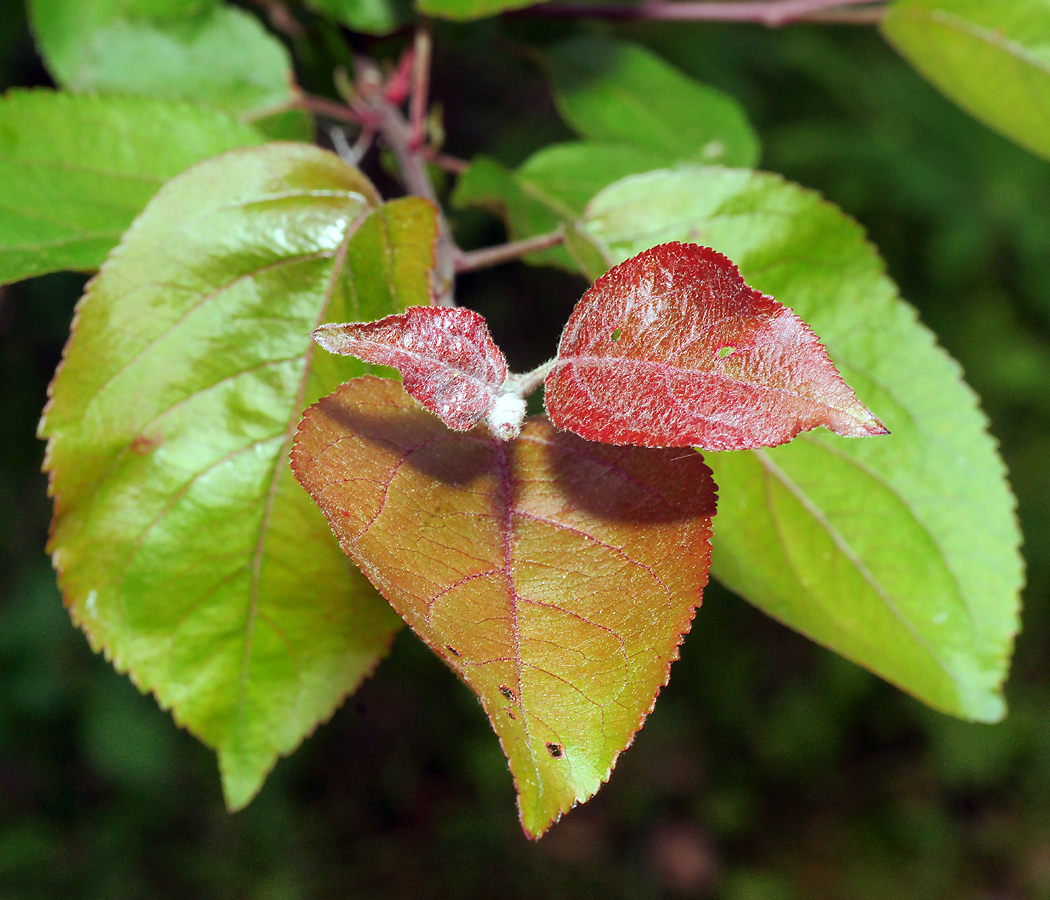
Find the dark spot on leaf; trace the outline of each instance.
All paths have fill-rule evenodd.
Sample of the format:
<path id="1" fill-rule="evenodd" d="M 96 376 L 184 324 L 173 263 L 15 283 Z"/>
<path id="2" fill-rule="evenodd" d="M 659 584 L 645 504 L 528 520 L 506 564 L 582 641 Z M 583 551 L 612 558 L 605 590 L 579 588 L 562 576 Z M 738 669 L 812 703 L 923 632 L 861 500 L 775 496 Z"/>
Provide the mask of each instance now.
<path id="1" fill-rule="evenodd" d="M 461 656 L 461 654 L 456 648 L 451 645 L 446 645 L 446 650 L 454 656 L 457 657 Z"/>
<path id="2" fill-rule="evenodd" d="M 142 433 L 134 438 L 130 445 L 130 450 L 134 453 L 140 455 L 146 455 L 159 447 L 162 441 L 156 438 L 148 437 Z"/>
<path id="3" fill-rule="evenodd" d="M 516 717 L 512 709 L 507 709 L 506 712 L 507 716 L 512 720 L 516 720 Z"/>
<path id="4" fill-rule="evenodd" d="M 499 689 L 502 695 L 508 700 L 513 702 L 516 698 L 515 693 L 508 687 L 504 685 L 500 685 Z"/>
<path id="5" fill-rule="evenodd" d="M 616 328 L 612 333 L 611 337 L 614 342 L 618 342 L 622 334 L 622 329 Z"/>
<path id="6" fill-rule="evenodd" d="M 561 745 L 552 742 L 548 742 L 546 747 L 551 757 L 556 759 L 562 757 L 563 753 L 563 749 Z"/>
<path id="7" fill-rule="evenodd" d="M 716 355 L 720 359 L 724 359 L 734 352 L 735 348 L 731 346 L 724 346 L 719 348 Z"/>

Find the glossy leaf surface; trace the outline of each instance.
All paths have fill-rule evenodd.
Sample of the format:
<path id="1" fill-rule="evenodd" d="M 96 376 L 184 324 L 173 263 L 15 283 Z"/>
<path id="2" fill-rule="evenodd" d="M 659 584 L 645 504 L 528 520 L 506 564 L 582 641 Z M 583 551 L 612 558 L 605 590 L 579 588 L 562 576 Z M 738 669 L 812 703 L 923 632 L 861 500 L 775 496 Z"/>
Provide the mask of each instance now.
<path id="1" fill-rule="evenodd" d="M 660 245 L 622 263 L 599 279 L 580 299 L 563 331 L 555 364 L 545 379 L 545 405 L 553 423 L 593 441 L 654 447 L 698 446 L 711 451 L 736 450 L 784 444 L 802 431 L 824 426 L 846 437 L 885 435 L 885 428 L 858 400 L 839 375 L 820 342 L 804 322 L 772 298 L 748 287 L 731 261 L 707 247 L 676 242 Z"/>
<path id="2" fill-rule="evenodd" d="M 977 118 L 1044 158 L 1050 159 L 1050 2 L 1044 0 L 898 0 L 890 5 L 881 23 L 884 36 L 930 81 Z"/>
<path id="3" fill-rule="evenodd" d="M 262 137 L 227 113 L 190 104 L 131 97 L 74 96 L 43 90 L 10 92 L 0 99 L 0 182 L 6 186 L 0 197 L 0 283 L 64 269 L 95 270 L 136 216 L 165 181 L 199 161 L 237 147 L 261 143 Z"/>
<path id="4" fill-rule="evenodd" d="M 170 181 L 148 205 L 92 282 L 80 305 L 40 433 L 49 438 L 47 462 L 56 509 L 51 548 L 67 604 L 93 645 L 174 713 L 176 720 L 217 750 L 228 805 L 238 809 L 251 799 L 279 754 L 289 753 L 375 666 L 399 623 L 388 607 L 344 557 L 312 500 L 296 484 L 286 460 L 302 408 L 368 366 L 318 351 L 308 333 L 325 320 L 378 317 L 427 300 L 436 233 L 434 208 L 424 200 L 408 199 L 381 206 L 370 182 L 331 153 L 300 144 L 271 144 L 210 159 Z M 412 257 L 415 271 L 389 261 Z"/>
<path id="5" fill-rule="evenodd" d="M 694 80 L 642 46 L 593 35 L 568 41 L 545 52 L 542 58 L 559 111 L 576 132 L 590 140 L 621 144 L 671 157 L 679 161 L 749 167 L 758 163 L 759 143 L 741 107 L 730 96 Z"/>
<path id="6" fill-rule="evenodd" d="M 35 36 L 49 70 L 59 84 L 72 91 L 143 95 L 167 99 L 197 101 L 239 113 L 255 112 L 284 103 L 293 97 L 294 78 L 290 58 L 284 46 L 250 14 L 228 5 L 211 2 L 172 3 L 149 0 L 130 0 L 118 3 L 113 0 L 30 0 L 29 7 Z M 267 122 L 267 133 L 275 137 L 308 137 L 305 118 L 297 112 Z"/>
<path id="7" fill-rule="evenodd" d="M 412 307 L 403 313 L 390 316 L 376 322 L 328 324 L 311 333 L 315 341 L 330 352 L 354 356 L 365 361 L 393 367 L 400 371 L 406 391 L 453 430 L 470 430 L 492 408 L 507 377 L 507 364 L 502 352 L 493 341 L 484 317 L 468 308 Z"/>
<path id="8" fill-rule="evenodd" d="M 1017 629 L 1022 568 L 1013 499 L 985 419 L 955 364 L 901 300 L 858 225 L 817 196 L 773 175 L 709 168 L 631 177 L 597 196 L 587 211 L 590 230 L 618 260 L 670 239 L 708 244 L 736 261 L 746 282 L 790 307 L 814 329 L 861 402 L 877 412 L 892 434 L 876 440 L 852 441 L 815 431 L 774 449 L 708 455 L 722 498 L 715 536 L 715 576 L 774 617 L 870 669 L 939 709 L 972 719 L 994 721 L 1004 713 L 1001 691 Z"/>
<path id="9" fill-rule="evenodd" d="M 517 441 L 501 442 L 481 429 L 464 434 L 449 431 L 394 383 L 366 377 L 346 384 L 307 411 L 296 438 L 291 461 L 296 475 L 321 506 L 345 550 L 409 624 L 479 696 L 508 757 L 518 791 L 521 820 L 526 833 L 536 838 L 566 810 L 594 795 L 652 707 L 705 586 L 715 492 L 709 471 L 697 454 L 595 444 L 553 429 L 544 419 L 529 419 Z"/>

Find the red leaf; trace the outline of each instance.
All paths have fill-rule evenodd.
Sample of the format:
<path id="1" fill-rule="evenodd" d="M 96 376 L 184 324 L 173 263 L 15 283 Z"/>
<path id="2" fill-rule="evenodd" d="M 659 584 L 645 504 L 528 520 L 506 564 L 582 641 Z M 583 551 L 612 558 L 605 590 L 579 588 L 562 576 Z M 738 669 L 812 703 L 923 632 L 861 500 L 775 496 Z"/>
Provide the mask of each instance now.
<path id="1" fill-rule="evenodd" d="M 453 430 L 469 430 L 493 409 L 501 398 L 501 389 L 508 375 L 505 357 L 493 341 L 484 318 L 470 309 L 418 306 L 374 322 L 324 325 L 311 333 L 315 341 L 330 352 L 355 356 L 368 362 L 395 367 L 401 372 L 405 389 Z"/>
<path id="2" fill-rule="evenodd" d="M 583 295 L 564 329 L 556 362 L 545 382 L 545 403 L 553 424 L 592 440 L 655 447 L 699 446 L 713 451 L 781 445 L 803 431 L 823 425 L 841 435 L 854 437 L 884 434 L 888 431 L 859 401 L 832 364 L 820 342 L 802 320 L 772 298 L 748 287 L 731 261 L 714 250 L 693 244 L 669 243 L 652 248 L 608 271 Z"/>
<path id="3" fill-rule="evenodd" d="M 322 508 L 342 547 L 417 634 L 478 694 L 506 753 L 517 786 L 522 823 L 530 837 L 538 837 L 558 816 L 596 792 L 651 710 L 706 584 L 716 495 L 710 472 L 698 453 L 596 444 L 554 429 L 541 417 L 527 421 L 518 440 L 503 442 L 480 429 L 464 434 L 451 433 L 410 399 L 396 382 L 367 376 L 350 381 L 306 411 L 294 443 L 291 464 L 296 477 Z"/>

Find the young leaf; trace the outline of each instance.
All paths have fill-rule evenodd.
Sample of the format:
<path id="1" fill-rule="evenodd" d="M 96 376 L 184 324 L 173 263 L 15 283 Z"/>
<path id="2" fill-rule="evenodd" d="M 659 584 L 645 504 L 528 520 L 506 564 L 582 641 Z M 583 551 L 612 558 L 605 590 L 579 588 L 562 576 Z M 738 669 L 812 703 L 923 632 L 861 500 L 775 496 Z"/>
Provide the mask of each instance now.
<path id="1" fill-rule="evenodd" d="M 234 148 L 262 143 L 262 137 L 227 113 L 192 104 L 131 97 L 76 96 L 44 90 L 8 92 L 0 101 L 0 182 L 6 186 L 0 200 L 0 284 L 61 269 L 95 270 L 129 225 L 163 183 L 196 162 Z"/>
<path id="2" fill-rule="evenodd" d="M 594 198 L 587 213 L 590 231 L 620 260 L 667 240 L 702 241 L 735 260 L 748 284 L 777 297 L 813 327 L 862 402 L 877 410 L 892 434 L 876 441 L 847 441 L 814 431 L 776 449 L 707 455 L 723 496 L 715 537 L 714 570 L 719 579 L 776 618 L 877 673 L 935 707 L 966 718 L 993 722 L 1004 713 L 1001 693 L 1017 628 L 1022 567 L 1013 498 L 986 422 L 958 369 L 900 298 L 860 228 L 830 203 L 773 175 L 711 168 L 630 177 Z"/>
<path id="3" fill-rule="evenodd" d="M 141 95 L 201 102 L 238 113 L 258 112 L 284 103 L 293 97 L 294 75 L 287 49 L 247 12 L 217 2 L 165 3 L 137 0 L 117 4 L 109 0 L 30 0 L 29 7 L 34 31 L 48 69 L 61 86 L 74 91 Z M 309 129 L 302 114 L 292 113 L 267 123 L 270 137 L 309 138 Z"/>
<path id="4" fill-rule="evenodd" d="M 484 317 L 466 308 L 414 307 L 401 314 L 392 315 L 376 322 L 325 325 L 312 332 L 313 338 L 329 352 L 354 356 L 365 361 L 397 368 L 401 373 L 406 391 L 453 430 L 469 430 L 487 415 L 517 401 L 518 415 L 508 428 L 495 430 L 504 440 L 516 436 L 525 412 L 525 400 L 509 395 L 500 403 L 508 372 L 505 357 L 493 340 Z"/>
<path id="5" fill-rule="evenodd" d="M 1043 0 L 896 0 L 886 9 L 881 28 L 888 41 L 932 83 L 981 121 L 1043 157 L 1050 159 L 1050 126 L 1046 112 L 1050 104 L 1050 6 Z"/>
<path id="6" fill-rule="evenodd" d="M 506 753 L 518 791 L 521 821 L 528 836 L 537 837 L 565 811 L 594 795 L 652 707 L 700 600 L 709 564 L 710 521 L 717 500 L 709 471 L 697 454 L 593 444 L 554 429 L 543 419 L 529 419 L 518 439 L 505 443 L 482 431 L 454 433 L 428 414 L 394 382 L 366 377 L 349 382 L 306 412 L 292 450 L 293 471 L 324 511 L 344 550 L 421 637 L 478 694 Z"/>
<path id="7" fill-rule="evenodd" d="M 680 161 L 750 167 L 758 163 L 759 142 L 742 109 L 732 98 L 713 88 L 697 82 L 641 46 L 595 35 L 566 41 L 545 52 L 542 57 L 560 113 L 576 132 L 590 140 L 632 146 Z"/>
<path id="8" fill-rule="evenodd" d="M 375 318 L 427 300 L 437 232 L 436 212 L 428 202 L 411 197 L 382 206 L 368 179 L 332 154 L 304 144 L 270 144 L 209 159 L 172 180 L 152 200 L 92 281 L 81 303 L 41 428 L 56 508 L 51 547 L 67 604 L 92 644 L 173 712 L 177 721 L 218 751 L 227 803 L 235 809 L 249 802 L 279 754 L 288 754 L 377 665 L 398 623 L 387 606 L 347 562 L 314 504 L 296 483 L 285 460 L 303 406 L 369 367 L 355 360 L 316 352 L 308 332 L 330 318 Z"/>
<path id="9" fill-rule="evenodd" d="M 737 450 L 785 443 L 801 432 L 822 426 L 850 438 L 886 434 L 884 426 L 860 402 L 839 375 L 820 342 L 803 321 L 773 299 L 747 287 L 733 262 L 708 247 L 670 242 L 647 250 L 603 275 L 581 298 L 563 331 L 555 364 L 545 378 L 545 405 L 554 425 L 595 441 L 653 447 L 697 446 L 710 450 Z"/>

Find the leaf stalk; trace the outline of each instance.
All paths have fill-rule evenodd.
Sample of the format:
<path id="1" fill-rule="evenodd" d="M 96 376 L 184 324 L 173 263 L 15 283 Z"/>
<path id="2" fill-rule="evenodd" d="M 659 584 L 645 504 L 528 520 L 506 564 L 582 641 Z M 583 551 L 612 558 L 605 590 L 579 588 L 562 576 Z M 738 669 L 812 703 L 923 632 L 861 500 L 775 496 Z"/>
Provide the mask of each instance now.
<path id="1" fill-rule="evenodd" d="M 639 4 L 618 4 L 596 5 L 550 3 L 530 7 L 522 12 L 530 15 L 686 21 L 718 21 L 762 24 L 768 27 L 779 27 L 797 22 L 858 24 L 868 24 L 880 21 L 885 11 L 885 4 L 876 0 L 749 0 L 734 2 L 713 2 L 709 0 L 650 0 Z M 846 9 L 857 6 L 864 9 Z"/>

